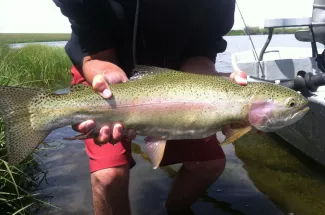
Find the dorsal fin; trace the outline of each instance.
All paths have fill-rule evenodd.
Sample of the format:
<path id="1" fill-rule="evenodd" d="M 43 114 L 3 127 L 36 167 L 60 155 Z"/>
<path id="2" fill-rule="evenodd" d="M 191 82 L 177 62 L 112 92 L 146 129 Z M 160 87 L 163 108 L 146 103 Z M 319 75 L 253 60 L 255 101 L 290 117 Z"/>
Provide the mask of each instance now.
<path id="1" fill-rule="evenodd" d="M 179 71 L 173 70 L 168 68 L 164 68 L 152 66 L 142 65 L 136 65 L 133 71 L 136 73 L 128 80 L 132 81 L 140 79 L 147 77 L 148 77 L 151 75 L 153 75 L 168 72 L 172 72 L 170 71 L 177 72 L 181 72 Z"/>

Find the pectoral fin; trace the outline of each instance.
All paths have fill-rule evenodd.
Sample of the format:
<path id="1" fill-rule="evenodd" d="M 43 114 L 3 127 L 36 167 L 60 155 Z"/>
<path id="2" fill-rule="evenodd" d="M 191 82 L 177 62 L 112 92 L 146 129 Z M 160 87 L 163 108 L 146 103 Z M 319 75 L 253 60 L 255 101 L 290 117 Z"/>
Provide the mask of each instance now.
<path id="1" fill-rule="evenodd" d="M 166 140 L 165 140 L 158 138 L 152 137 L 148 137 L 145 139 L 146 145 L 146 150 L 151 161 L 154 169 L 158 168 L 160 164 L 164 154 L 166 144 Z"/>
<path id="2" fill-rule="evenodd" d="M 248 127 L 245 127 L 233 129 L 226 134 L 226 139 L 219 145 L 223 146 L 231 143 L 237 140 L 241 137 L 245 135 L 247 133 L 252 130 L 252 127 L 250 126 L 246 126 Z"/>

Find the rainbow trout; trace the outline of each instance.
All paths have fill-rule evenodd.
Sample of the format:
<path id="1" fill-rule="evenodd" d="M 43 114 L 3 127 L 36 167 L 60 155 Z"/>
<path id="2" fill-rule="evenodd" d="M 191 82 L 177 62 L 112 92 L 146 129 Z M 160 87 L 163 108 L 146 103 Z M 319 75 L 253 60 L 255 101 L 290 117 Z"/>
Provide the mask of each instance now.
<path id="1" fill-rule="evenodd" d="M 76 85 L 71 87 L 69 92 L 65 94 L 50 93 L 43 90 L 19 87 L 0 86 L 0 116 L 4 122 L 9 164 L 17 164 L 24 159 L 55 129 L 87 120 L 92 118 L 96 123 L 96 127 L 89 135 L 81 135 L 75 139 L 83 139 L 99 132 L 99 128 L 103 125 L 111 125 L 118 122 L 124 125 L 125 131 L 132 128 L 136 130 L 137 135 L 146 136 L 146 147 L 148 154 L 152 161 L 154 168 L 158 167 L 163 156 L 166 140 L 177 139 L 195 139 L 208 137 L 221 130 L 224 125 L 232 123 L 244 124 L 243 128 L 231 130 L 222 144 L 227 144 L 236 140 L 251 130 L 252 128 L 267 132 L 276 130 L 292 124 L 301 119 L 309 111 L 307 99 L 295 91 L 278 85 L 267 83 L 249 83 L 245 86 L 240 86 L 227 77 L 189 73 L 154 67 L 140 66 L 135 70 L 139 72 L 127 82 L 116 84 L 110 86 L 113 96 L 109 99 L 105 99 L 93 91 L 91 87 L 83 85 Z"/>

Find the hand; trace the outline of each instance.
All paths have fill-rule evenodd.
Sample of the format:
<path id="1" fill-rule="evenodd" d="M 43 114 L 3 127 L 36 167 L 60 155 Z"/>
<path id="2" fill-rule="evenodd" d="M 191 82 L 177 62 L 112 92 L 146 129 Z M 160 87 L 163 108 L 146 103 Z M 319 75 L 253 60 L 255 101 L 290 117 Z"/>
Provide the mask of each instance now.
<path id="1" fill-rule="evenodd" d="M 243 86 L 246 86 L 247 84 L 247 74 L 245 72 L 241 71 L 238 71 L 234 72 L 230 74 L 230 78 L 236 82 L 237 83 Z"/>
<path id="2" fill-rule="evenodd" d="M 118 83 L 129 81 L 124 71 L 119 67 L 109 62 L 98 60 L 90 60 L 84 63 L 83 68 L 84 75 L 87 82 L 91 84 L 94 90 L 98 93 L 104 98 L 109 98 L 113 95 L 108 85 Z M 109 142 L 113 144 L 117 143 L 122 139 L 124 131 L 122 124 L 115 124 L 113 128 L 111 128 L 108 126 L 103 126 L 100 130 L 98 136 L 94 138 L 95 143 L 99 145 Z M 73 129 L 79 132 L 84 133 L 88 133 L 95 126 L 95 122 L 92 120 L 88 120 L 79 124 L 73 125 Z M 132 140 L 136 137 L 136 133 L 133 129 L 128 131 L 127 139 Z"/>

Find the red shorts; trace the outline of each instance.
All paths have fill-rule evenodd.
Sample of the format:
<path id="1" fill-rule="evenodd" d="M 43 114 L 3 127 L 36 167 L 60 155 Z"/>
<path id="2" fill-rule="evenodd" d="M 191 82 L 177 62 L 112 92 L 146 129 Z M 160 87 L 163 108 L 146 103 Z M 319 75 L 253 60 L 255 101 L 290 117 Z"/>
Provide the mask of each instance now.
<path id="1" fill-rule="evenodd" d="M 210 138 L 193 140 L 168 140 L 166 146 L 164 156 L 160 165 L 161 166 L 165 166 L 178 163 L 182 163 L 188 161 L 205 161 L 225 158 L 225 155 L 215 135 Z M 131 145 L 131 141 L 123 140 L 115 145 L 109 144 L 105 144 L 101 146 L 96 145 L 92 139 L 86 139 L 85 142 L 86 148 L 86 152 L 90 160 L 90 172 L 93 172 L 102 169 L 123 165 L 129 163 L 132 168 L 136 163 L 132 156 Z M 73 77 L 72 80 L 72 85 L 77 84 L 84 84 L 89 85 L 74 66 L 71 71 Z"/>

